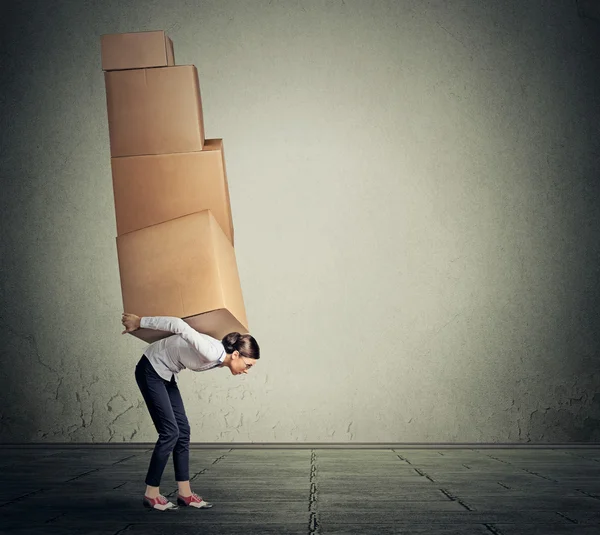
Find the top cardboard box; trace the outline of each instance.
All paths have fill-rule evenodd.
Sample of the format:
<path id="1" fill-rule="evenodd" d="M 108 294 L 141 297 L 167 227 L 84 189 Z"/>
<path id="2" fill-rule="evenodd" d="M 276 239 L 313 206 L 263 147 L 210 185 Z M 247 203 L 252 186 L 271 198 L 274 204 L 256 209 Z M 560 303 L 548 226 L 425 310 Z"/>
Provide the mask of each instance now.
<path id="1" fill-rule="evenodd" d="M 171 66 L 175 65 L 173 42 L 166 36 L 165 31 L 155 31 L 101 35 L 101 46 L 102 68 L 105 71 L 134 69 Z"/>

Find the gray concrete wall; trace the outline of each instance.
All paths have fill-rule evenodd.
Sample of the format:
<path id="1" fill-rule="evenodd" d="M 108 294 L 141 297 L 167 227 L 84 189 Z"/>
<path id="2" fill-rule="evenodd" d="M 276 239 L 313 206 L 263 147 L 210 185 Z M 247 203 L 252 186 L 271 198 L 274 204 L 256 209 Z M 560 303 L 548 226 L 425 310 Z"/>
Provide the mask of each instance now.
<path id="1" fill-rule="evenodd" d="M 598 169 L 600 150 L 599 24 L 579 18 L 575 2 L 481 1 L 244 0 L 111 2 L 34 0 L 2 6 L 0 164 L 1 196 L 0 441 L 151 441 L 156 437 L 132 373 L 145 344 L 120 334 L 121 307 L 104 87 L 98 38 L 104 33 L 166 29 L 174 41 L 177 64 L 195 64 L 199 69 L 207 136 L 225 139 L 238 265 L 251 328 L 261 345 L 263 360 L 246 378 L 232 377 L 227 370 L 182 374 L 180 383 L 192 427 L 192 441 L 509 442 L 600 441 L 599 282 L 600 222 Z"/>

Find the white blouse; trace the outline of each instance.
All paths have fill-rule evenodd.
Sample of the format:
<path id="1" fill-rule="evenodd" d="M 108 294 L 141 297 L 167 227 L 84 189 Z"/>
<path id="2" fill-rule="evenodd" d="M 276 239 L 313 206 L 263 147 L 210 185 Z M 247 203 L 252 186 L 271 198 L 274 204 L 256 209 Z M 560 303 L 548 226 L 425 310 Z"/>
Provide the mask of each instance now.
<path id="1" fill-rule="evenodd" d="M 170 381 L 173 376 L 177 382 L 177 373 L 185 368 L 199 372 L 219 366 L 225 358 L 226 352 L 221 341 L 210 336 L 197 331 L 180 318 L 155 316 L 157 317 L 141 317 L 140 327 L 171 332 L 173 335 L 150 344 L 146 349 L 144 353 L 157 373 L 165 380 Z"/>

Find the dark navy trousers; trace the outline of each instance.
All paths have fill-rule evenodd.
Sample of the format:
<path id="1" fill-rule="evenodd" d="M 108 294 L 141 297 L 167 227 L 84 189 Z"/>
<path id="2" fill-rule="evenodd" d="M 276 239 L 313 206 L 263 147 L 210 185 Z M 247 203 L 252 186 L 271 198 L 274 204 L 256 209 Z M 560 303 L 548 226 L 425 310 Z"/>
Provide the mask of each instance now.
<path id="1" fill-rule="evenodd" d="M 172 452 L 176 481 L 189 481 L 189 457 L 190 427 L 179 390 L 174 378 L 168 381 L 159 376 L 147 358 L 144 354 L 135 368 L 135 377 L 152 419 L 159 436 L 154 449 L 145 481 L 147 485 L 158 487 L 170 455 Z"/>

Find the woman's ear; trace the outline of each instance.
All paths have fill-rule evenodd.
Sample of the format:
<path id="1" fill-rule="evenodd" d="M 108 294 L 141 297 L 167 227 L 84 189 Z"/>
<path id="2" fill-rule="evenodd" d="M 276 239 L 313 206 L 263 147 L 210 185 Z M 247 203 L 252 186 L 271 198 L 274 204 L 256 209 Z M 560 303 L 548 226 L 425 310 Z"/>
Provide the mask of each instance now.
<path id="1" fill-rule="evenodd" d="M 232 358 L 236 359 L 240 357 L 239 351 L 236 350 L 232 352 Z"/>

